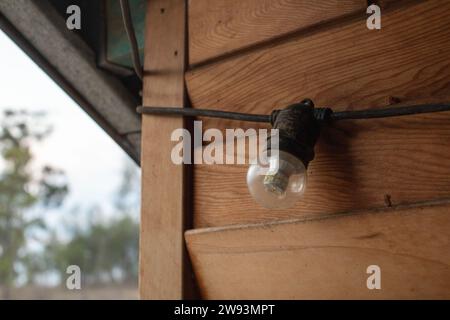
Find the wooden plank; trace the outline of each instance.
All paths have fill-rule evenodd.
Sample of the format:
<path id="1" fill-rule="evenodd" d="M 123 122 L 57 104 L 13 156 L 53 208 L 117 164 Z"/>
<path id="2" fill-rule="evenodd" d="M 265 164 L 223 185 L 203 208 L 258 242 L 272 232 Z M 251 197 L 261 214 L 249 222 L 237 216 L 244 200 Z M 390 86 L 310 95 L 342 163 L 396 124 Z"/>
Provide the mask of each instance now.
<path id="1" fill-rule="evenodd" d="M 373 120 L 339 122 L 323 130 L 316 148 L 316 157 L 310 164 L 308 171 L 308 182 L 306 191 L 302 199 L 293 207 L 288 209 L 270 210 L 258 206 L 248 192 L 246 181 L 247 165 L 197 165 L 194 174 L 194 224 L 195 228 L 262 222 L 280 219 L 287 219 L 326 213 L 335 213 L 359 210 L 366 208 L 380 208 L 388 206 L 450 197 L 450 113 L 442 113 Z M 425 102 L 450 101 L 449 97 L 445 99 L 418 100 L 413 102 L 420 103 Z"/>
<path id="2" fill-rule="evenodd" d="M 195 64 L 265 41 L 308 27 L 357 12 L 364 16 L 367 5 L 367 0 L 334 0 L 320 1 L 298 0 L 294 1 L 290 0 L 194 0 L 189 3 L 189 49 L 190 65 Z"/>
<path id="3" fill-rule="evenodd" d="M 317 219 L 288 221 L 271 224 L 187 231 L 185 237 L 203 298 L 210 299 L 432 299 L 450 299 L 450 291 L 450 204 L 396 209 L 335 217 L 323 216 Z M 369 275 L 366 271 L 369 265 L 378 265 L 381 270 L 381 290 L 369 290 L 366 285 Z"/>
<path id="4" fill-rule="evenodd" d="M 184 168 L 173 164 L 170 157 L 172 146 L 170 139 L 172 131 L 183 126 L 183 119 L 170 117 L 166 118 L 144 115 L 142 121 L 142 197 L 140 243 L 140 272 L 139 277 L 140 295 L 141 299 L 183 299 L 186 266 L 183 235 L 186 211 L 185 204 L 185 189 Z M 154 0 L 148 2 L 147 13 L 145 55 L 145 73 L 143 89 L 143 104 L 151 106 L 185 106 L 184 76 L 185 62 L 185 0 Z"/>
<path id="5" fill-rule="evenodd" d="M 308 97 L 313 99 L 318 106 L 330 106 L 337 109 L 355 109 L 384 106 L 391 96 L 407 100 L 445 94 L 450 90 L 450 41 L 450 29 L 448 25 L 450 18 L 450 2 L 445 0 L 433 0 L 407 6 L 394 7 L 383 11 L 381 30 L 367 30 L 365 19 L 357 19 L 334 28 L 312 34 L 307 37 L 295 37 L 283 42 L 271 45 L 194 69 L 186 74 L 188 90 L 193 107 L 202 107 L 258 113 L 270 112 L 274 108 L 280 108 Z"/>
<path id="6" fill-rule="evenodd" d="M 399 99 L 406 104 L 413 103 L 450 101 L 450 41 L 450 29 L 446 27 L 450 19 L 450 2 L 437 0 L 384 10 L 381 31 L 369 31 L 361 21 L 355 21 L 324 33 L 318 33 L 305 38 L 294 38 L 289 41 L 189 71 L 187 77 L 188 88 L 193 106 L 253 113 L 269 113 L 275 108 L 281 108 L 306 97 L 312 97 L 319 106 L 331 106 L 336 110 L 384 107 Z M 448 114 L 385 120 L 358 121 L 343 123 L 324 131 L 317 149 L 317 156 L 311 165 L 308 189 L 303 202 L 293 209 L 270 211 L 256 207 L 247 190 L 245 180 L 246 166 L 198 166 L 195 171 L 194 226 L 201 227 L 258 222 L 281 218 L 290 218 L 323 212 L 330 213 L 350 211 L 385 206 L 385 195 L 395 204 L 448 197 L 450 193 L 449 170 L 449 149 Z M 204 119 L 203 128 L 240 128 L 261 127 L 252 123 L 233 122 L 214 119 Z"/>

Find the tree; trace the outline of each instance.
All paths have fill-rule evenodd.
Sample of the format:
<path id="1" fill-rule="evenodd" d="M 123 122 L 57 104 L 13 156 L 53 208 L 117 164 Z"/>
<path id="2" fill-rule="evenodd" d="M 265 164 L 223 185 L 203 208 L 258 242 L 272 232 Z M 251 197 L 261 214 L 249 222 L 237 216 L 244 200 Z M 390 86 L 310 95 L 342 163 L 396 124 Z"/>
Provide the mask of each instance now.
<path id="1" fill-rule="evenodd" d="M 76 265 L 81 268 L 83 284 L 89 286 L 103 284 L 119 283 L 124 284 L 137 284 L 138 270 L 138 257 L 139 225 L 134 217 L 138 207 L 139 199 L 138 185 L 139 187 L 138 170 L 132 162 L 126 162 L 123 169 L 121 183 L 114 195 L 115 212 L 107 222 L 97 219 L 92 219 L 84 225 L 69 226 L 71 236 L 69 240 L 65 242 L 54 237 L 49 243 L 45 251 L 48 256 L 47 261 L 54 264 L 50 268 L 59 273 L 61 280 L 66 277 L 65 271 L 68 265 Z M 90 217 L 102 217 L 102 210 L 100 206 L 91 207 Z"/>
<path id="2" fill-rule="evenodd" d="M 56 240 L 49 243 L 46 252 L 52 255 L 50 259 L 54 264 L 54 270 L 57 271 L 63 280 L 66 276 L 65 271 L 68 266 L 72 265 L 76 265 L 80 267 L 82 274 L 83 284 L 89 286 L 102 284 L 121 283 L 133 283 L 137 282 L 138 240 L 138 233 L 139 229 L 138 225 L 131 217 L 124 215 L 106 222 L 92 222 L 84 228 L 78 228 L 69 241 L 66 243 Z"/>
<path id="3" fill-rule="evenodd" d="M 44 166 L 37 171 L 32 169 L 33 157 L 31 150 L 33 144 L 45 140 L 51 133 L 50 127 L 42 124 L 41 120 L 44 115 L 43 113 L 31 113 L 24 111 L 18 111 L 6 110 L 1 118 L 0 139 L 0 153 L 3 160 L 2 165 L 3 169 L 0 173 L 0 284 L 3 288 L 3 295 L 6 299 L 10 298 L 10 292 L 17 275 L 17 266 L 21 263 L 26 266 L 30 266 L 29 259 L 23 251 L 26 245 L 26 233 L 35 228 L 45 228 L 44 222 L 40 219 L 27 217 L 27 212 L 34 207 L 41 206 L 45 208 L 60 206 L 68 191 L 66 180 L 63 172 L 50 166 Z"/>
<path id="4" fill-rule="evenodd" d="M 124 161 L 122 172 L 122 177 L 121 182 L 115 194 L 115 200 L 114 202 L 116 210 L 123 213 L 132 214 L 136 213 L 138 207 L 139 209 L 140 199 L 140 182 L 139 171 L 136 165 L 127 158 Z"/>

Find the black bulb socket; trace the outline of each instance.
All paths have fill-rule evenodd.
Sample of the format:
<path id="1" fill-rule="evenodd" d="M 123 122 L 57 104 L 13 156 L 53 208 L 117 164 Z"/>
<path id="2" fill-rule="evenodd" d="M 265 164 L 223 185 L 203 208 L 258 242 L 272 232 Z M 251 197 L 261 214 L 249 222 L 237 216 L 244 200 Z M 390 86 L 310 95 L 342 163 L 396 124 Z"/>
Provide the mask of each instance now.
<path id="1" fill-rule="evenodd" d="M 290 105 L 284 109 L 280 110 L 274 110 L 271 115 L 271 123 L 273 128 L 279 130 L 279 150 L 287 152 L 301 160 L 307 169 L 309 162 L 313 160 L 315 155 L 314 151 L 314 147 L 320 135 L 321 122 L 329 118 L 330 109 L 315 109 L 313 101 L 305 98 L 302 102 Z M 268 151 L 268 155 L 270 156 L 271 145 L 270 136 L 267 141 Z"/>

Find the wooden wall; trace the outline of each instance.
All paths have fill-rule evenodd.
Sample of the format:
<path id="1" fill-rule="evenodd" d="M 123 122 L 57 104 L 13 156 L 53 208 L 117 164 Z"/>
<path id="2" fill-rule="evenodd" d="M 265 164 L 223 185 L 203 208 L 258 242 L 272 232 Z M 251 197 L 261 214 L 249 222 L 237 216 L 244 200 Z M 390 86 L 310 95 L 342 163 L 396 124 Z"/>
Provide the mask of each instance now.
<path id="1" fill-rule="evenodd" d="M 366 24 L 365 1 L 345 1 L 345 19 L 339 16 L 340 6 L 331 1 L 245 1 L 238 1 L 247 10 L 237 10 L 234 1 L 207 1 L 212 14 L 198 17 L 203 1 L 190 1 L 190 60 L 195 62 L 229 52 L 226 46 L 245 48 L 264 38 L 272 39 L 263 45 L 192 68 L 186 75 L 186 83 L 193 107 L 221 109 L 254 113 L 267 113 L 307 97 L 312 98 L 318 106 L 328 106 L 338 110 L 386 107 L 399 102 L 404 104 L 450 100 L 450 2 L 443 0 L 421 1 L 397 1 L 395 5 L 382 10 L 382 30 L 368 30 Z M 196 166 L 194 180 L 194 226 L 202 227 L 269 221 L 273 219 L 290 218 L 317 213 L 330 213 L 384 207 L 389 197 L 388 206 L 450 197 L 450 159 L 449 144 L 450 138 L 449 113 L 382 120 L 352 121 L 337 124 L 324 130 L 317 148 L 316 159 L 310 164 L 308 189 L 303 200 L 294 209 L 271 211 L 258 207 L 248 193 L 245 180 L 247 166 Z M 254 123 L 239 123 L 213 119 L 203 119 L 203 128 L 244 128 L 255 127 Z M 324 16 L 336 21 L 304 31 L 304 24 L 312 24 L 301 19 L 303 11 L 311 12 L 308 16 L 320 16 L 324 9 Z M 211 50 L 202 51 L 196 33 L 211 35 L 200 38 L 211 46 Z M 275 31 L 284 33 L 289 25 L 289 37 L 279 40 L 273 39 Z M 268 30 L 272 20 L 285 22 L 282 29 L 275 23 L 271 34 Z M 256 27 L 245 29 L 243 20 L 253 26 L 266 25 L 261 31 Z M 244 35 L 231 31 L 239 27 Z M 300 29 L 295 33 L 294 21 Z"/>
<path id="2" fill-rule="evenodd" d="M 336 261 L 339 275 L 354 264 L 362 266 L 369 262 L 365 251 L 346 250 L 346 245 L 369 248 L 391 272 L 390 279 L 426 279 L 422 287 L 416 282 L 411 286 L 391 283 L 391 287 L 381 297 L 448 297 L 449 288 L 450 208 L 446 201 L 450 199 L 450 112 L 377 120 L 347 121 L 333 125 L 323 131 L 317 147 L 316 158 L 310 165 L 308 186 L 303 200 L 293 208 L 284 210 L 269 210 L 259 207 L 250 196 L 245 182 L 247 165 L 200 165 L 194 167 L 194 228 L 211 228 L 186 234 L 191 257 L 203 296 L 209 298 L 269 298 L 307 298 L 372 297 L 355 289 L 355 283 L 349 280 L 355 269 L 331 283 L 340 289 L 330 290 L 326 286 L 317 291 L 317 276 L 327 271 L 329 260 Z M 188 9 L 189 31 L 189 69 L 184 76 L 192 107 L 256 113 L 266 113 L 309 97 L 320 107 L 331 107 L 336 110 L 355 110 L 417 103 L 450 101 L 450 0 L 412 1 L 377 1 L 382 7 L 382 30 L 367 30 L 366 0 L 190 0 Z M 257 128 L 265 126 L 213 119 L 202 119 L 204 128 Z M 305 287 L 289 286 L 289 276 L 300 272 L 311 276 Z M 373 211 L 381 213 L 375 218 L 360 219 L 348 214 Z M 290 247 L 325 246 L 321 250 L 290 251 Z M 381 241 L 363 237 L 371 232 L 383 235 Z M 425 276 L 428 267 L 439 275 L 432 279 Z M 345 220 L 323 222 L 323 217 L 339 219 L 345 213 Z M 408 260 L 416 249 L 423 253 L 416 259 Z M 400 277 L 402 268 L 413 268 L 404 278 Z M 264 279 L 266 286 L 255 285 L 255 278 Z M 316 218 L 314 224 L 298 222 Z M 401 216 L 391 211 L 401 207 Z M 364 240 L 354 240 L 360 235 Z"/>

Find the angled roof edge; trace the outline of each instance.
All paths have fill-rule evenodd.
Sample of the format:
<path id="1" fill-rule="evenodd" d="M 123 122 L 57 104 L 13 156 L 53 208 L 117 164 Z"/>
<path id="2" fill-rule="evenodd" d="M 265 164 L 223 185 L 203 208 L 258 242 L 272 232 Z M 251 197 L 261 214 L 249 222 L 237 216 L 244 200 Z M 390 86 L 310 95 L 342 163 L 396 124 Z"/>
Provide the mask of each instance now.
<path id="1" fill-rule="evenodd" d="M 140 134 L 126 134 L 140 129 L 140 118 L 136 113 L 135 108 L 138 102 L 116 78 L 97 68 L 95 54 L 79 36 L 67 29 L 65 21 L 50 4 L 47 0 L 34 1 L 26 0 L 1 0 L 0 5 L 0 28 L 73 99 L 80 105 L 82 109 L 102 127 L 105 131 L 139 165 L 140 149 Z"/>

